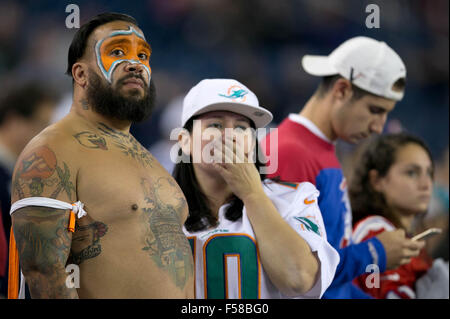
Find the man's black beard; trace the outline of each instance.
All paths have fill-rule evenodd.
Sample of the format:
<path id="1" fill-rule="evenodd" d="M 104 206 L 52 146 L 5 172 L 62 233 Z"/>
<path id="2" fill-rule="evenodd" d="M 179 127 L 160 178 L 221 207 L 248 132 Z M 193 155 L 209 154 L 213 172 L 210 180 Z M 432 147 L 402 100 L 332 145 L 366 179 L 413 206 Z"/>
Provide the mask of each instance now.
<path id="1" fill-rule="evenodd" d="M 130 74 L 117 81 L 114 86 L 110 85 L 92 70 L 89 70 L 89 81 L 87 89 L 87 96 L 88 102 L 94 111 L 109 118 L 129 121 L 135 123 L 143 121 L 149 117 L 154 107 L 155 93 L 155 89 L 152 79 L 150 82 L 150 86 L 146 85 L 142 75 L 138 74 Z M 123 96 L 119 91 L 124 81 L 132 78 L 140 78 L 144 84 L 144 96 L 140 99 L 140 93 L 137 89 L 130 92 L 128 97 Z"/>

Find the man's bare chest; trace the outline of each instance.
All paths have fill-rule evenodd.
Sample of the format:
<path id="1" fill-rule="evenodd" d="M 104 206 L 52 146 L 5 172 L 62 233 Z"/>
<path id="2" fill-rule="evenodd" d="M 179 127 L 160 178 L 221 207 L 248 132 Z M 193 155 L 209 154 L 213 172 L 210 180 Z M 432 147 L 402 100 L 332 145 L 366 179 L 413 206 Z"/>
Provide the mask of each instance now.
<path id="1" fill-rule="evenodd" d="M 133 216 L 142 213 L 172 211 L 181 218 L 185 211 L 186 201 L 179 187 L 170 175 L 147 150 L 140 145 L 133 137 L 113 135 L 109 136 L 106 128 L 104 133 L 81 131 L 76 136 L 81 146 L 81 164 L 78 171 L 76 185 L 78 199 L 85 203 L 87 210 L 91 207 L 96 210 L 92 218 L 97 219 L 119 219 L 128 217 L 127 212 Z"/>

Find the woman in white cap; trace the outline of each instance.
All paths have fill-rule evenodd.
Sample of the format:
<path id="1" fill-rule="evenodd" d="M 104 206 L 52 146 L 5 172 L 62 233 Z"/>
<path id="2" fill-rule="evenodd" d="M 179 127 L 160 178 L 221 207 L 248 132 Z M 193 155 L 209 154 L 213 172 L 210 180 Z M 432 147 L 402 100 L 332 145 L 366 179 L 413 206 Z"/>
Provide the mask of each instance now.
<path id="1" fill-rule="evenodd" d="M 193 87 L 184 99 L 182 117 L 183 130 L 178 137 L 181 161 L 176 164 L 173 175 L 185 195 L 189 208 L 189 215 L 184 226 L 184 231 L 190 242 L 194 257 L 195 271 L 195 298 L 320 298 L 332 281 L 339 259 L 337 252 L 328 244 L 321 214 L 317 204 L 318 191 L 311 183 L 280 183 L 266 179 L 257 171 L 263 166 L 257 155 L 254 161 L 252 155 L 258 154 L 255 129 L 262 128 L 272 120 L 272 114 L 260 106 L 256 97 L 246 86 L 233 79 L 205 79 Z"/>

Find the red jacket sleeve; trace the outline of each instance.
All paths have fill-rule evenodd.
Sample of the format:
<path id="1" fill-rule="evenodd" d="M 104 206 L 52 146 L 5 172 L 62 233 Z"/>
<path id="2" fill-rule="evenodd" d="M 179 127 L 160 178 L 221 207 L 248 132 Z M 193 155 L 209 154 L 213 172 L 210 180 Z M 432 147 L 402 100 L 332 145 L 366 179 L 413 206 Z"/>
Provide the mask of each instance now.
<path id="1" fill-rule="evenodd" d="M 355 279 L 354 283 L 358 286 L 365 292 L 378 299 L 411 299 L 416 298 L 415 289 L 415 284 L 416 280 L 426 273 L 431 265 L 431 260 L 424 249 L 421 253 L 418 257 L 412 258 L 410 263 L 401 266 L 393 270 L 389 270 L 378 275 L 374 272 L 363 275 Z M 383 226 L 383 222 L 380 222 L 380 215 L 375 218 L 369 218 L 355 225 L 354 234 L 357 234 L 360 242 L 365 241 L 385 231 L 392 230 L 393 225 L 388 220 Z"/>
<path id="2" fill-rule="evenodd" d="M 1 206 L 0 208 L 0 277 L 2 277 L 6 276 L 6 272 L 7 266 L 6 268 L 7 262 L 8 250 L 8 246 L 4 230 L 3 222 L 2 217 Z"/>
<path id="3" fill-rule="evenodd" d="M 261 145 L 264 153 L 268 161 L 267 165 L 272 167 L 275 172 L 268 174 L 269 178 L 279 177 L 282 181 L 297 182 L 309 182 L 315 185 L 316 183 L 316 172 L 320 169 L 318 164 L 313 160 L 308 151 L 305 151 L 298 143 L 280 142 L 277 149 L 270 149 L 270 148 L 266 138 Z"/>

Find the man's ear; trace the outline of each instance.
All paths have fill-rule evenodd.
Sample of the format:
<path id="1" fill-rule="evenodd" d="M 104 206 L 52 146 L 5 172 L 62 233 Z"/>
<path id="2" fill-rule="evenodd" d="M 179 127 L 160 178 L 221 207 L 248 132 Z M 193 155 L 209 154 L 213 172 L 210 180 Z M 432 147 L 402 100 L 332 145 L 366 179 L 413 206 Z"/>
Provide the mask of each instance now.
<path id="1" fill-rule="evenodd" d="M 374 190 L 381 193 L 384 189 L 383 184 L 384 178 L 380 177 L 378 171 L 374 169 L 371 169 L 368 175 L 370 184 Z"/>
<path id="2" fill-rule="evenodd" d="M 72 67 L 72 76 L 74 80 L 80 87 L 85 88 L 87 84 L 88 71 L 87 73 L 88 68 L 87 64 L 83 62 L 76 62 Z"/>
<path id="3" fill-rule="evenodd" d="M 334 84 L 332 88 L 332 97 L 337 100 L 344 102 L 350 100 L 353 95 L 352 85 L 349 80 L 348 80 L 344 78 L 339 78 Z"/>

